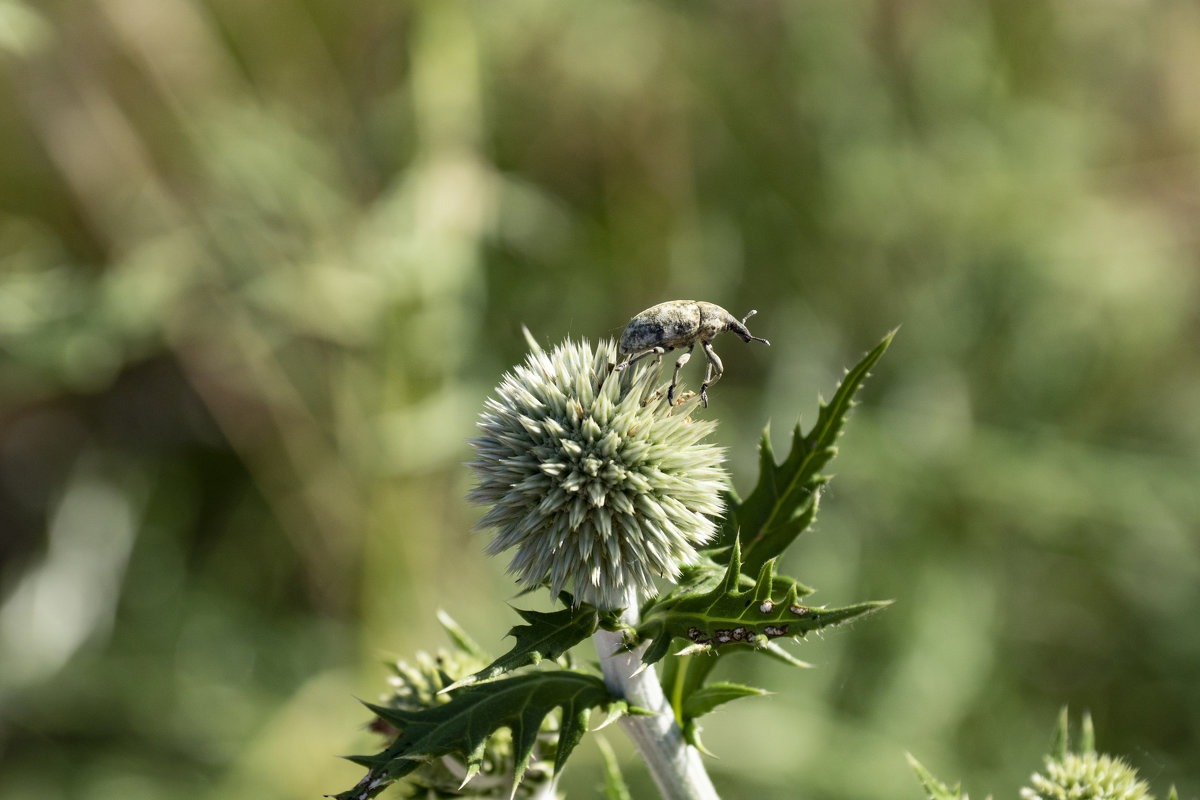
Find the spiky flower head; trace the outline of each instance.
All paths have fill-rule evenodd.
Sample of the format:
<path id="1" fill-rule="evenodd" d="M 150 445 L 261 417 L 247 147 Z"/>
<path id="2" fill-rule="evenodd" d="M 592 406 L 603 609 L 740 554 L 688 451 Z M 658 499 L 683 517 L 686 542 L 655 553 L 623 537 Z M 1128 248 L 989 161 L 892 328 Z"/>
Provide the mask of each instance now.
<path id="1" fill-rule="evenodd" d="M 481 435 L 471 441 L 477 454 L 471 465 L 479 481 L 469 498 L 490 507 L 478 527 L 496 529 L 488 550 L 493 555 L 515 547 L 509 571 L 530 587 L 548 583 L 553 594 L 570 586 L 577 598 L 607 609 L 624 607 L 634 593 L 640 599 L 654 594 L 654 576 L 676 577 L 682 567 L 695 562 L 695 548 L 711 539 L 723 508 L 722 491 L 727 481 L 721 448 L 703 442 L 716 423 L 689 418 L 694 399 L 672 408 L 656 388 L 662 365 L 652 362 L 617 372 L 617 347 L 609 339 L 592 348 L 587 342 L 565 342 L 549 352 L 535 346 L 523 364 L 506 373 L 480 418 Z"/>
<path id="2" fill-rule="evenodd" d="M 1022 788 L 1020 795 L 1023 800 L 1153 800 L 1147 784 L 1139 780 L 1136 771 L 1120 759 L 1090 751 L 1083 753 L 1066 753 L 1060 758 L 1047 758 L 1045 774 L 1035 773 L 1031 778 L 1032 787 Z"/>

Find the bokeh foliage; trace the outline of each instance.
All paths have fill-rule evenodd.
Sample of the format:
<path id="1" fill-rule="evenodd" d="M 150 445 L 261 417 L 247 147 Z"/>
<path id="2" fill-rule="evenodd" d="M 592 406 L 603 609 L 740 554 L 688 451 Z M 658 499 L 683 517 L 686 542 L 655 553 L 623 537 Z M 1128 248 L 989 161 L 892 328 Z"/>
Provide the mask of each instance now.
<path id="1" fill-rule="evenodd" d="M 768 417 L 781 432 L 892 326 L 904 327 L 849 425 L 817 534 L 795 549 L 822 602 L 893 596 L 890 612 L 803 651 L 819 669 L 762 681 L 788 688 L 767 704 L 746 700 L 713 717 L 705 731 L 715 782 L 731 796 L 918 797 L 902 753 L 999 795 L 1021 784 L 1060 705 L 1091 709 L 1111 751 L 1193 795 L 1200 790 L 1200 635 L 1200 314 L 1200 93 L 1200 10 L 1186 0 L 1088 5 L 1052 0 L 682 3 L 568 1 L 347 3 L 330 0 L 0 0 L 0 798 L 310 797 L 336 788 L 357 772 L 331 755 L 366 748 L 354 696 L 379 692 L 383 657 L 438 647 L 434 610 L 446 606 L 472 633 L 507 630 L 511 584 L 470 535 L 465 443 L 488 387 L 523 354 L 522 322 L 541 340 L 616 334 L 632 313 L 661 300 L 692 296 L 749 311 L 771 350 L 718 340 L 728 373 L 711 397 L 740 491 L 753 482 L 754 439 Z M 579 797 L 601 780 L 582 749 L 572 767 Z"/>

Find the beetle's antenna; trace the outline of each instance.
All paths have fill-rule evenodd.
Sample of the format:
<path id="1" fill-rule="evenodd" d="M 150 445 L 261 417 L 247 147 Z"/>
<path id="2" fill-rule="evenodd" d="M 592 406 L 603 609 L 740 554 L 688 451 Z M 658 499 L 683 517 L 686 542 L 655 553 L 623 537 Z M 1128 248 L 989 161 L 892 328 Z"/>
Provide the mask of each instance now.
<path id="1" fill-rule="evenodd" d="M 746 335 L 750 337 L 745 341 L 758 341 L 770 347 L 770 342 L 766 339 L 761 337 L 757 337 L 750 335 L 748 329 L 746 329 Z M 757 309 L 752 309 L 742 318 L 741 322 L 744 330 L 746 321 L 757 313 Z"/>

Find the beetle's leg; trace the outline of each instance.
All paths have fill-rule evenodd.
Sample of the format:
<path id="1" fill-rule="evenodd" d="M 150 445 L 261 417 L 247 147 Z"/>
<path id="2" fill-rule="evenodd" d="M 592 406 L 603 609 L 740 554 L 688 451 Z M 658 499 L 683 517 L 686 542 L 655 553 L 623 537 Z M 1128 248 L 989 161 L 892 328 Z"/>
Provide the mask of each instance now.
<path id="1" fill-rule="evenodd" d="M 704 381 L 701 387 L 700 396 L 704 407 L 708 408 L 708 403 L 706 391 L 708 387 L 716 383 L 723 376 L 723 365 L 720 359 L 714 351 L 710 342 L 703 342 L 703 347 L 709 362 Z"/>
<path id="2" fill-rule="evenodd" d="M 637 354 L 632 354 L 623 362 L 616 366 L 616 371 L 621 371 L 636 362 L 649 355 L 656 355 L 659 359 L 667 351 L 662 347 L 654 347 Z"/>
<path id="3" fill-rule="evenodd" d="M 689 360 L 695 345 L 694 341 L 686 352 L 677 360 L 674 370 L 672 381 L 668 390 L 668 404 L 674 406 L 673 396 L 678 380 L 678 376 L 681 369 Z"/>

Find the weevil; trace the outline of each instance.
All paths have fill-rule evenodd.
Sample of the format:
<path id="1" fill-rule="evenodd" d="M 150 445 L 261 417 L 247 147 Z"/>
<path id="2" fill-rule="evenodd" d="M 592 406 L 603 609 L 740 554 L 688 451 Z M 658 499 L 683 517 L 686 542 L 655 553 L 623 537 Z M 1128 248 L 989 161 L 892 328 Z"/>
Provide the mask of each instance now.
<path id="1" fill-rule="evenodd" d="M 701 301 L 677 300 L 658 304 L 639 313 L 632 318 L 623 332 L 619 345 L 620 352 L 629 356 L 615 368 L 620 371 L 646 356 L 653 355 L 659 360 L 667 352 L 687 346 L 687 351 L 677 360 L 668 393 L 668 402 L 673 405 L 680 370 L 689 360 L 696 344 L 700 343 L 709 361 L 700 392 L 703 407 L 708 407 L 707 389 L 722 377 L 724 370 L 722 362 L 712 348 L 711 340 L 723 331 L 732 331 L 746 342 L 756 341 L 771 345 L 767 339 L 751 335 L 744 322 L 758 312 L 751 310 L 739 321 L 723 308 L 715 304 Z"/>

